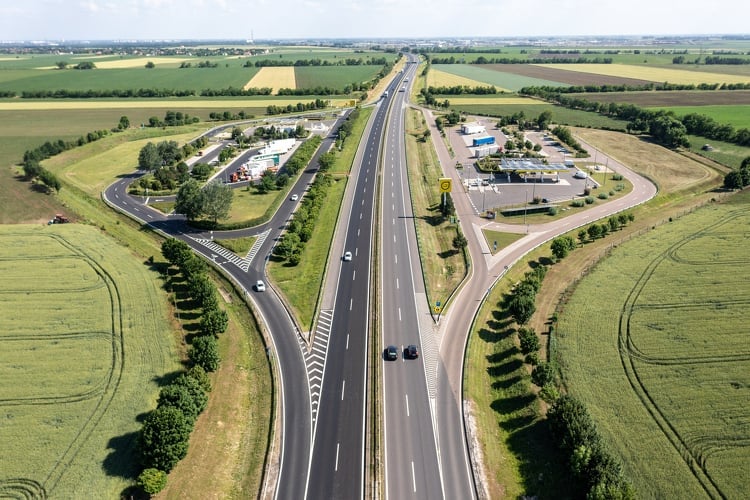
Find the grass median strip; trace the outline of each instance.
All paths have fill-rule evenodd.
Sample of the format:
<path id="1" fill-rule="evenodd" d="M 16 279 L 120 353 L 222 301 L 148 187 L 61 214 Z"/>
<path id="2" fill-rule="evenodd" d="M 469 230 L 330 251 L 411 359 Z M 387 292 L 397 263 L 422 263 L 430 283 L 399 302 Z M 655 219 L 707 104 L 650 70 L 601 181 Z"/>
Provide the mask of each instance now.
<path id="1" fill-rule="evenodd" d="M 426 125 L 422 114 L 415 110 L 407 110 L 406 133 L 407 167 L 409 178 L 409 185 L 422 267 L 422 272 L 430 305 L 438 301 L 445 304 L 464 277 L 467 269 L 463 251 L 453 247 L 453 241 L 458 233 L 457 225 L 442 215 L 440 207 L 441 202 L 438 181 L 443 175 L 430 139 L 425 140 Z"/>

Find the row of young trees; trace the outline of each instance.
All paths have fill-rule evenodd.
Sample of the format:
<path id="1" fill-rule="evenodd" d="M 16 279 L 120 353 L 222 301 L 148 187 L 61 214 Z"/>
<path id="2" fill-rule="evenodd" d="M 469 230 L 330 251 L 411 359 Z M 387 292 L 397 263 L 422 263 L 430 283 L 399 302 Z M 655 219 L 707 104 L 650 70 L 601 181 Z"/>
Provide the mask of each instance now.
<path id="1" fill-rule="evenodd" d="M 480 86 L 456 85 L 454 86 L 429 86 L 426 92 L 430 94 L 441 95 L 462 95 L 466 94 L 477 95 L 486 95 L 497 94 L 499 90 L 494 86 Z"/>
<path id="2" fill-rule="evenodd" d="M 295 212 L 284 234 L 279 242 L 274 248 L 273 252 L 276 257 L 294 266 L 298 265 L 301 261 L 305 244 L 311 238 L 321 210 L 327 198 L 329 188 L 334 182 L 331 176 L 319 171 L 308 191 L 303 198 L 299 207 Z"/>
<path id="3" fill-rule="evenodd" d="M 30 181 L 37 180 L 46 186 L 48 190 L 54 190 L 59 192 L 62 186 L 61 182 L 55 174 L 41 166 L 40 162 L 54 156 L 66 151 L 101 139 L 110 133 L 106 130 L 100 130 L 87 133 L 85 136 L 81 136 L 75 141 L 66 141 L 61 139 L 56 141 L 47 141 L 38 147 L 24 152 L 22 164 L 25 179 Z M 122 125 L 123 121 L 127 117 L 122 117 L 119 124 Z M 118 130 L 117 126 L 112 130 Z"/>
<path id="4" fill-rule="evenodd" d="M 325 109 L 328 105 L 327 101 L 320 99 L 314 99 L 316 100 L 306 103 L 299 102 L 295 105 L 289 104 L 285 106 L 269 105 L 266 109 L 266 115 L 272 115 L 285 114 L 298 112 L 318 110 L 319 109 Z"/>
<path id="5" fill-rule="evenodd" d="M 187 455 L 189 439 L 196 420 L 206 407 L 211 389 L 211 383 L 207 373 L 218 369 L 220 360 L 216 338 L 227 329 L 228 319 L 227 313 L 219 308 L 216 288 L 208 278 L 206 264 L 192 252 L 187 244 L 175 239 L 168 239 L 162 245 L 162 253 L 171 266 L 175 266 L 178 271 L 169 278 L 174 281 L 179 274 L 186 285 L 187 295 L 201 311 L 200 332 L 193 340 L 188 355 L 192 366 L 161 389 L 156 408 L 147 415 L 138 436 L 138 448 L 143 469 L 136 482 L 148 494 L 156 494 L 166 486 L 167 474 Z"/>
<path id="6" fill-rule="evenodd" d="M 607 449 L 584 405 L 570 395 L 561 395 L 555 367 L 552 362 L 540 362 L 538 352 L 540 348 L 539 338 L 535 330 L 526 326 L 536 310 L 535 300 L 546 273 L 546 267 L 541 265 L 524 274 L 524 279 L 515 285 L 510 294 L 506 296 L 504 306 L 517 324 L 518 344 L 526 362 L 533 366 L 531 377 L 532 383 L 539 387 L 539 396 L 552 406 L 546 416 L 550 431 L 567 460 L 578 496 L 590 499 L 635 499 L 634 490 L 623 474 L 621 464 Z M 598 238 L 618 229 L 635 219 L 629 212 L 610 217 L 606 223 L 594 224 L 580 231 L 578 237 L 581 243 Z M 565 235 L 554 239 L 551 243 L 552 254 L 559 262 L 578 246 L 572 236 Z M 555 315 L 549 334 L 554 332 Z"/>

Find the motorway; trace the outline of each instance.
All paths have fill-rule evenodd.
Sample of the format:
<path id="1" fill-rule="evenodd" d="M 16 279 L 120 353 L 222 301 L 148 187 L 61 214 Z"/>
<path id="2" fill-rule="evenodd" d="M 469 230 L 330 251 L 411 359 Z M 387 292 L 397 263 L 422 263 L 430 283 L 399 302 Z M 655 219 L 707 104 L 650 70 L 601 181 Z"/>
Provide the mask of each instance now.
<path id="1" fill-rule="evenodd" d="M 444 498 L 443 489 L 425 368 L 436 356 L 438 347 L 422 340 L 417 303 L 418 297 L 425 296 L 406 167 L 404 118 L 407 92 L 396 92 L 383 149 L 384 153 L 381 193 L 381 229 L 379 306 L 381 350 L 391 344 L 398 346 L 399 358 L 390 362 L 380 355 L 383 377 L 383 425 L 385 464 L 385 499 L 426 498 Z M 419 346 L 420 356 L 416 359 L 406 359 L 403 348 L 411 344 Z M 405 77 L 415 78 L 417 65 L 406 65 Z"/>
<path id="2" fill-rule="evenodd" d="M 327 349 L 319 409 L 316 418 L 313 451 L 306 498 L 315 499 L 350 498 L 363 498 L 365 489 L 367 388 L 368 349 L 371 303 L 371 268 L 376 210 L 375 198 L 381 160 L 382 138 L 391 102 L 398 103 L 396 90 L 400 82 L 399 77 L 388 86 L 389 97 L 381 100 L 365 133 L 364 148 L 360 163 L 351 170 L 356 176 L 356 183 L 344 235 L 344 249 L 353 253 L 352 261 L 342 263 L 337 282 Z"/>

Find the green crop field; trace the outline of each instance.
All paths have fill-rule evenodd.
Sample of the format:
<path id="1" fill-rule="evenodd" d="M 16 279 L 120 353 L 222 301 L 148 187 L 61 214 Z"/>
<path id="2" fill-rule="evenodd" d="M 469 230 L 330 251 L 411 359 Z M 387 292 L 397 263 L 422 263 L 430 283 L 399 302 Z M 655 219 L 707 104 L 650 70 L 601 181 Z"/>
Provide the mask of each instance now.
<path id="1" fill-rule="evenodd" d="M 0 496 L 7 498 L 76 498 L 84 492 L 95 492 L 100 498 L 117 498 L 138 472 L 137 457 L 134 451 L 136 431 L 140 428 L 138 416 L 153 408 L 160 378 L 179 369 L 164 296 L 149 269 L 92 227 L 70 224 L 58 226 L 0 226 L 0 413 L 2 417 L 0 436 L 4 451 L 0 456 Z"/>
<path id="2" fill-rule="evenodd" d="M 453 74 L 474 80 L 489 85 L 494 85 L 508 90 L 516 91 L 526 86 L 565 86 L 565 84 L 548 80 L 538 79 L 500 71 L 496 68 L 502 68 L 502 65 L 493 65 L 491 69 L 482 65 L 450 64 L 437 64 L 432 67 L 444 72 Z"/>
<path id="3" fill-rule="evenodd" d="M 369 81 L 375 78 L 382 67 L 374 65 L 362 65 L 360 66 L 318 67 L 299 67 L 295 68 L 295 75 L 298 88 L 310 88 L 327 86 L 336 89 L 342 89 L 347 85 L 354 83 L 359 83 Z"/>
<path id="4" fill-rule="evenodd" d="M 736 128 L 750 128 L 750 105 L 725 105 L 703 106 L 678 106 L 659 108 L 672 111 L 678 116 L 682 116 L 693 113 L 709 116 L 719 123 L 731 125 Z"/>
<path id="5" fill-rule="evenodd" d="M 748 306 L 750 302 L 750 283 L 740 270 L 748 263 L 746 240 L 750 225 L 749 195 L 743 193 L 728 203 L 708 206 L 618 247 L 582 281 L 568 302 L 563 305 L 554 345 L 568 391 L 584 401 L 603 435 L 623 461 L 626 472 L 642 498 L 744 498 L 750 489 L 746 467 L 750 460 L 750 410 L 747 405 L 750 382 L 750 349 L 747 342 Z"/>
<path id="6" fill-rule="evenodd" d="M 243 68 L 239 62 L 233 62 L 227 66 L 221 65 L 216 68 L 161 68 L 157 66 L 151 70 L 144 67 L 83 70 L 32 69 L 0 71 L 0 90 L 20 92 L 25 90 L 32 91 L 65 89 L 70 90 L 101 90 L 159 88 L 200 91 L 206 88 L 220 89 L 232 86 L 240 89 L 258 72 L 258 68 Z"/>

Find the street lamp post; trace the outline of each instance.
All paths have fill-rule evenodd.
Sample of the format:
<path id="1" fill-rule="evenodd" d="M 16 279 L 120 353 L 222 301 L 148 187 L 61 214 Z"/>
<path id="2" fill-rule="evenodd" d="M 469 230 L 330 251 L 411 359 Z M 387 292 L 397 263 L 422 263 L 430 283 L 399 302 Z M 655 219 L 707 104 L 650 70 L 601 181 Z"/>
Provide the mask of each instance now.
<path id="1" fill-rule="evenodd" d="M 528 203 L 528 190 L 526 190 L 525 193 L 524 215 L 524 226 L 525 224 L 527 228 L 527 233 L 528 231 L 528 225 L 526 225 L 527 205 Z"/>

